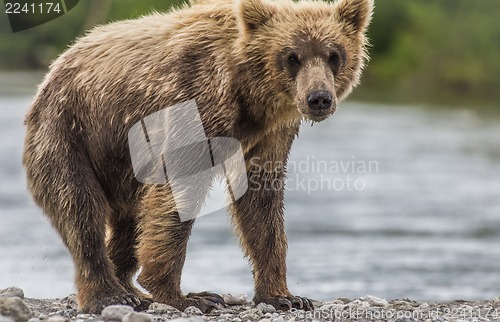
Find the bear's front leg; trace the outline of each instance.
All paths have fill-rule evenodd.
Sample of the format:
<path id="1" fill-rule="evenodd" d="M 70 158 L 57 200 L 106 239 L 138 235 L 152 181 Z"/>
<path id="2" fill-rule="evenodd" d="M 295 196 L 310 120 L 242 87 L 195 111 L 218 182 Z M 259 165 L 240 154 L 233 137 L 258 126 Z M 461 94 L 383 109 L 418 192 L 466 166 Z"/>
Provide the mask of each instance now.
<path id="1" fill-rule="evenodd" d="M 277 310 L 288 310 L 292 308 L 309 310 L 313 309 L 312 301 L 306 298 L 293 296 L 288 290 L 286 278 L 286 262 L 287 240 L 284 222 L 284 201 L 285 165 L 291 144 L 296 134 L 289 135 L 280 138 L 276 136 L 267 138 L 262 145 L 255 146 L 246 157 L 249 185 L 247 192 L 232 204 L 231 209 L 244 252 L 249 258 L 252 264 L 255 287 L 254 300 L 255 304 L 262 302 L 273 305 Z"/>

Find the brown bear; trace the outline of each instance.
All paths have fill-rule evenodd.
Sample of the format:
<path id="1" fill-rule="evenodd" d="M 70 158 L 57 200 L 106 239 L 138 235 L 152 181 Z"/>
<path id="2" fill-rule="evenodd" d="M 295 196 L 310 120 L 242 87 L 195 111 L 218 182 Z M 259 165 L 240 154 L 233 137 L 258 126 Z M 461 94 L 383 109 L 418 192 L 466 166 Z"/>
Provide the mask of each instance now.
<path id="1" fill-rule="evenodd" d="M 200 0 L 168 13 L 156 13 L 134 20 L 121 21 L 98 27 L 79 39 L 53 63 L 32 104 L 25 120 L 27 130 L 23 160 L 27 175 L 28 186 L 36 202 L 44 211 L 68 248 L 75 263 L 77 298 L 82 311 L 96 313 L 110 304 L 127 304 L 139 309 L 154 301 L 166 303 L 181 309 L 193 305 L 208 311 L 223 300 L 218 295 L 207 292 L 183 295 L 180 287 L 181 273 L 185 259 L 187 242 L 194 220 L 180 221 L 169 184 L 144 184 L 138 181 L 133 172 L 127 134 L 131 127 L 145 117 L 168 106 L 195 99 L 207 137 L 231 137 L 241 143 L 248 173 L 259 174 L 261 180 L 285 181 L 285 171 L 263 171 L 255 160 L 285 164 L 293 141 L 303 120 L 321 121 L 333 113 L 338 102 L 347 96 L 358 83 L 367 58 L 365 34 L 373 11 L 373 0 L 340 0 L 332 4 L 315 1 L 261 0 Z M 254 280 L 254 303 L 270 303 L 278 309 L 302 308 L 310 311 L 313 306 L 311 300 L 290 294 L 286 280 L 286 256 L 287 242 L 284 225 L 284 190 L 280 189 L 250 189 L 230 206 L 230 212 L 245 254 L 251 262 Z M 133 286 L 132 278 L 140 267 L 138 281 L 151 295 L 144 295 Z"/>

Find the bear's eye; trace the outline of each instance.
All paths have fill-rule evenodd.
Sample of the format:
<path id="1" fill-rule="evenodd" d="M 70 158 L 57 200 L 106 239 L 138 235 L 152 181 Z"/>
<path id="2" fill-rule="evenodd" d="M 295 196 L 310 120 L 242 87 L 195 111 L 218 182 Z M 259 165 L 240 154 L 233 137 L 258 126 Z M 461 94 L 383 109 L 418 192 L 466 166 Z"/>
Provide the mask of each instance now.
<path id="1" fill-rule="evenodd" d="M 339 64 L 340 60 L 340 55 L 336 52 L 332 52 L 329 56 L 329 62 L 336 65 Z"/>
<path id="2" fill-rule="evenodd" d="M 290 66 L 300 66 L 300 63 L 301 65 L 298 55 L 296 53 L 292 53 L 288 55 L 287 61 Z"/>

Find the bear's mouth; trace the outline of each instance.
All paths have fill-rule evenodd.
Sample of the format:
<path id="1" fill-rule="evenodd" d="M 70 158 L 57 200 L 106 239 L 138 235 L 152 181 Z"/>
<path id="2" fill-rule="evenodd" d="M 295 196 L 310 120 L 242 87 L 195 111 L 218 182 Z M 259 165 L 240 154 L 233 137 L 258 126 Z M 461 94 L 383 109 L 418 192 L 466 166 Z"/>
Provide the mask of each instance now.
<path id="1" fill-rule="evenodd" d="M 320 122 L 326 119 L 335 112 L 336 108 L 332 107 L 324 110 L 315 110 L 309 109 L 309 108 L 304 111 L 300 109 L 300 112 L 304 117 L 307 121 L 308 120 L 316 122 Z"/>

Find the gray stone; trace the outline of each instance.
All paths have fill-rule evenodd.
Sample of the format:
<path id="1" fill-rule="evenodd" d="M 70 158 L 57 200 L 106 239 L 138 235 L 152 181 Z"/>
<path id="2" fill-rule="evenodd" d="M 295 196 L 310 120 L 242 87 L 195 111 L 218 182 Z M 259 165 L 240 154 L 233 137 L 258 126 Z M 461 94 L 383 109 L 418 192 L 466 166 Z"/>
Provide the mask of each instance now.
<path id="1" fill-rule="evenodd" d="M 14 321 L 11 317 L 7 317 L 2 315 L 0 315 L 0 322 L 14 322 Z"/>
<path id="2" fill-rule="evenodd" d="M 399 318 L 394 321 L 395 322 L 414 322 L 416 321 L 412 318 L 404 317 L 400 318 Z"/>
<path id="3" fill-rule="evenodd" d="M 67 318 L 63 316 L 55 315 L 57 316 L 52 316 L 48 318 L 47 322 L 66 322 L 67 320 Z"/>
<path id="4" fill-rule="evenodd" d="M 151 304 L 148 309 L 148 312 L 151 311 L 155 313 L 156 314 L 162 314 L 179 313 L 180 311 L 176 308 L 173 307 L 166 304 L 154 302 L 154 303 Z"/>
<path id="5" fill-rule="evenodd" d="M 198 308 L 194 306 L 189 306 L 183 311 L 188 315 L 203 315 L 203 312 Z"/>
<path id="6" fill-rule="evenodd" d="M 90 314 L 79 314 L 75 317 L 78 319 L 89 319 L 93 316 Z"/>
<path id="7" fill-rule="evenodd" d="M 260 303 L 254 308 L 264 313 L 272 313 L 276 312 L 276 308 L 275 310 L 274 306 L 264 303 Z"/>
<path id="8" fill-rule="evenodd" d="M 68 318 L 71 318 L 77 315 L 77 310 L 73 309 L 62 309 L 64 310 L 59 310 L 55 312 L 49 313 L 49 317 L 60 316 Z"/>
<path id="9" fill-rule="evenodd" d="M 368 302 L 371 306 L 387 308 L 389 304 L 387 300 L 370 295 L 368 295 L 366 296 L 361 298 L 361 300 Z"/>
<path id="10" fill-rule="evenodd" d="M 227 305 L 243 305 L 247 303 L 248 302 L 247 297 L 247 295 L 243 294 L 236 295 L 228 294 L 221 294 L 222 297 Z"/>
<path id="11" fill-rule="evenodd" d="M 170 322 L 203 322 L 208 321 L 202 317 L 197 316 L 195 317 L 184 317 L 171 320 L 167 321 Z"/>
<path id="12" fill-rule="evenodd" d="M 17 297 L 0 297 L 0 315 L 10 317 L 16 322 L 25 322 L 29 320 L 33 315 L 33 314 L 29 307 L 23 302 L 21 298 Z"/>
<path id="13" fill-rule="evenodd" d="M 352 308 L 366 308 L 370 307 L 370 304 L 368 302 L 357 299 L 349 303 L 348 306 Z"/>
<path id="14" fill-rule="evenodd" d="M 251 308 L 253 309 L 246 310 L 240 313 L 239 316 L 243 321 L 247 321 L 250 320 L 252 321 L 259 320 L 263 315 L 262 311 L 259 310 L 255 308 Z"/>
<path id="15" fill-rule="evenodd" d="M 133 308 L 129 306 L 123 305 L 112 305 L 107 307 L 101 312 L 102 318 L 106 321 L 122 321 L 123 317 L 127 314 L 133 312 Z"/>
<path id="16" fill-rule="evenodd" d="M 18 297 L 22 299 L 24 298 L 24 293 L 22 289 L 17 287 L 11 287 L 4 289 L 0 290 L 0 296 L 3 297 Z"/>
<path id="17" fill-rule="evenodd" d="M 36 318 L 32 318 L 27 321 L 29 322 L 40 322 L 40 319 Z"/>
<path id="18" fill-rule="evenodd" d="M 341 311 L 347 306 L 344 304 L 332 303 L 328 303 L 318 308 L 319 311 Z"/>
<path id="19" fill-rule="evenodd" d="M 151 320 L 151 316 L 147 314 L 144 313 L 132 312 L 127 314 L 122 318 L 122 322 L 150 322 Z"/>
<path id="20" fill-rule="evenodd" d="M 65 298 L 61 300 L 61 303 L 68 307 L 68 306 L 74 309 L 78 309 L 78 304 L 76 299 L 76 295 L 75 294 L 71 294 Z"/>
<path id="21" fill-rule="evenodd" d="M 393 306 L 396 310 L 403 311 L 413 311 L 414 308 L 413 307 L 410 302 L 405 301 L 401 301 L 397 300 L 399 301 L 393 301 L 392 304 L 392 308 Z"/>

